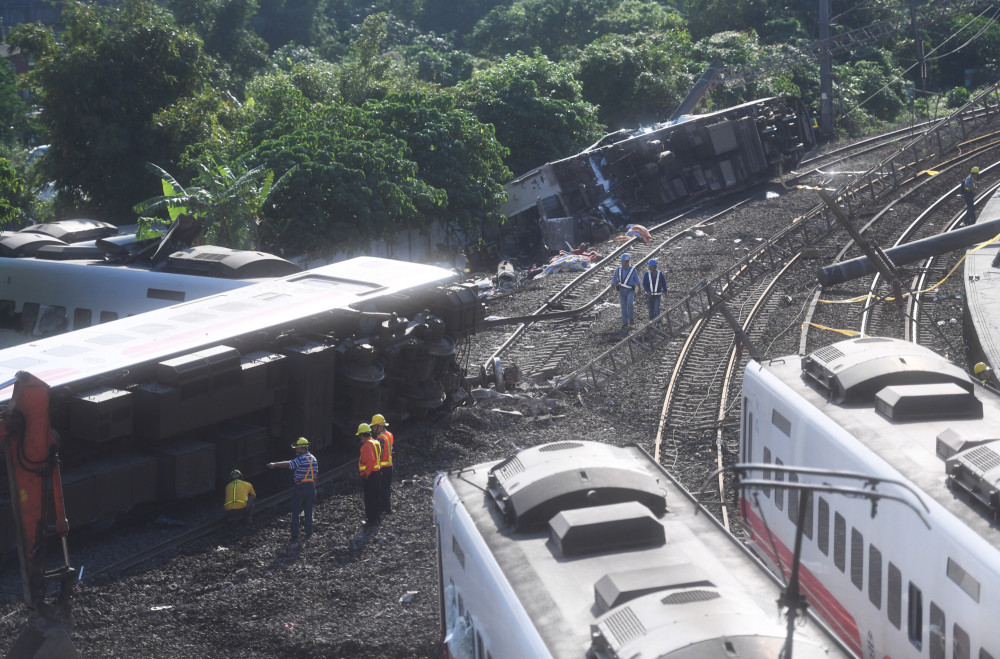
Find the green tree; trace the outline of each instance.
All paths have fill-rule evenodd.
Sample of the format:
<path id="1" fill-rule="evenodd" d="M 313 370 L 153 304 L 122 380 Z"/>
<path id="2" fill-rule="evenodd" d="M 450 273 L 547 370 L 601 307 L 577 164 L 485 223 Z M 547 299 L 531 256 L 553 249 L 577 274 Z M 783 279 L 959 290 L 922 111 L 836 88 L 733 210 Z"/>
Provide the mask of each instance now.
<path id="1" fill-rule="evenodd" d="M 147 169 L 161 179 L 163 195 L 149 199 L 136 205 L 134 210 L 138 213 L 165 211 L 172 222 L 184 214 L 205 222 L 204 238 L 206 242 L 239 249 L 259 249 L 262 218 L 261 210 L 269 195 L 274 177 L 273 173 L 260 167 L 248 170 L 241 165 L 237 171 L 210 158 L 210 165 L 205 166 L 196 180 L 186 190 L 164 169 L 147 162 Z"/>
<path id="2" fill-rule="evenodd" d="M 28 107 L 19 93 L 13 68 L 8 62 L 4 61 L 0 65 L 0 144 L 11 146 L 24 143 L 28 135 Z"/>
<path id="3" fill-rule="evenodd" d="M 468 39 L 468 47 L 474 52 L 482 55 L 495 57 L 517 52 L 530 52 L 536 48 L 549 57 L 560 57 L 571 48 L 585 45 L 601 35 L 597 30 L 597 19 L 619 3 L 612 0 L 518 0 L 511 5 L 496 7 L 476 25 Z"/>
<path id="4" fill-rule="evenodd" d="M 7 230 L 16 230 L 27 224 L 26 210 L 32 207 L 32 195 L 25 181 L 8 160 L 0 157 L 0 228 Z"/>
<path id="5" fill-rule="evenodd" d="M 577 76 L 582 83 L 583 97 L 600 108 L 600 119 L 612 129 L 630 128 L 665 120 L 688 92 L 696 78 L 690 71 L 695 65 L 686 57 L 692 43 L 684 30 L 671 31 L 625 35 L 613 34 L 604 36 L 583 49 L 578 62 L 579 69 Z"/>
<path id="6" fill-rule="evenodd" d="M 385 100 L 366 104 L 364 109 L 380 122 L 385 132 L 406 142 L 410 156 L 417 165 L 419 177 L 428 185 L 445 193 L 447 203 L 425 214 L 429 219 L 436 219 L 467 236 L 475 236 L 484 222 L 497 222 L 503 219 L 499 211 L 503 193 L 502 184 L 512 176 L 503 162 L 508 150 L 495 138 L 493 127 L 482 123 L 471 113 L 456 107 L 454 99 L 449 96 L 424 92 L 391 93 Z"/>
<path id="7" fill-rule="evenodd" d="M 205 52 L 221 61 L 234 79 L 239 82 L 246 81 L 267 63 L 267 43 L 252 29 L 251 22 L 258 10 L 257 0 L 167 0 L 166 4 L 179 24 L 192 30 L 202 38 Z"/>
<path id="8" fill-rule="evenodd" d="M 520 54 L 508 57 L 473 74 L 471 79 L 458 85 L 455 91 L 459 106 L 471 110 L 482 122 L 494 124 L 497 139 L 511 151 L 505 163 L 517 175 L 550 161 L 566 157 L 580 151 L 600 137 L 606 130 L 597 117 L 597 107 L 583 100 L 579 81 L 574 78 L 572 64 L 557 64 L 538 52 L 531 56 Z"/>
<path id="9" fill-rule="evenodd" d="M 848 115 L 862 110 L 876 120 L 886 122 L 896 119 L 907 105 L 906 89 L 907 85 L 901 74 L 900 68 L 896 65 L 885 51 L 876 51 L 870 55 L 874 59 L 856 61 L 841 65 L 834 66 L 834 74 L 838 82 L 836 89 L 843 99 L 844 113 Z M 868 124 L 862 121 L 861 127 Z"/>
<path id="10" fill-rule="evenodd" d="M 276 172 L 278 177 L 265 210 L 274 233 L 266 237 L 265 245 L 278 245 L 293 251 L 306 251 L 320 246 L 356 245 L 393 235 L 403 228 L 421 225 L 447 202 L 447 193 L 420 180 L 417 167 L 404 141 L 386 133 L 377 118 L 362 108 L 345 105 L 317 105 L 280 116 L 248 159 L 255 164 Z"/>
<path id="11" fill-rule="evenodd" d="M 100 218 L 119 223 L 133 220 L 132 207 L 136 200 L 153 194 L 155 182 L 145 174 L 144 162 L 158 162 L 173 168 L 180 154 L 170 150 L 171 140 L 154 121 L 157 112 L 200 90 L 207 66 L 198 37 L 176 27 L 170 15 L 150 0 L 125 0 L 121 6 L 107 7 L 71 0 L 64 5 L 62 18 L 66 25 L 59 42 L 47 52 L 31 52 L 38 60 L 29 81 L 43 110 L 41 119 L 51 146 L 42 163 L 46 180 L 52 180 L 60 190 L 59 200 L 96 213 Z"/>

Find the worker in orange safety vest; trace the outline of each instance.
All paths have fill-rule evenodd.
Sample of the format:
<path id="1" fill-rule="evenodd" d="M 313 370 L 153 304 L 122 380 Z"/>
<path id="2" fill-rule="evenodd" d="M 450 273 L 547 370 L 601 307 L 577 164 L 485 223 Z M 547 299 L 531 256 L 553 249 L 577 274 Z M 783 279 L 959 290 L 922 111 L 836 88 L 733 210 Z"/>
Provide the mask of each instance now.
<path id="1" fill-rule="evenodd" d="M 362 483 L 366 519 L 362 525 L 370 529 L 379 523 L 379 513 L 381 454 L 381 446 L 379 441 L 372 437 L 372 430 L 370 425 L 366 423 L 360 423 L 356 434 L 360 441 L 359 473 Z"/>
<path id="2" fill-rule="evenodd" d="M 384 516 L 392 514 L 391 505 L 391 484 L 393 467 L 393 448 L 394 436 L 387 428 L 388 424 L 382 414 L 374 414 L 371 421 L 372 434 L 379 440 L 381 446 L 380 479 L 380 513 Z"/>

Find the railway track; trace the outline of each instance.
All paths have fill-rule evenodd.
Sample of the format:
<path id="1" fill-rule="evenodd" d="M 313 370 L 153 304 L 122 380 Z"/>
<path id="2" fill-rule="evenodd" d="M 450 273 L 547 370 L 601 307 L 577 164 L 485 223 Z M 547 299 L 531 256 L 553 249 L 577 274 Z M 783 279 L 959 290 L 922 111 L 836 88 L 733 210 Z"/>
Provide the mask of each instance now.
<path id="1" fill-rule="evenodd" d="M 184 545 L 219 531 L 226 523 L 225 518 L 219 517 L 203 523 L 158 543 L 153 544 L 109 564 L 97 567 L 89 572 L 88 578 L 115 577 L 148 561 L 156 559 Z M 357 467 L 357 462 L 352 460 L 343 463 L 329 470 L 323 470 L 317 480 L 317 487 L 327 486 L 353 476 Z M 292 490 L 287 488 L 276 494 L 255 501 L 253 514 L 258 515 L 279 505 L 286 504 L 291 498 Z M 81 573 L 81 579 L 85 576 Z"/>

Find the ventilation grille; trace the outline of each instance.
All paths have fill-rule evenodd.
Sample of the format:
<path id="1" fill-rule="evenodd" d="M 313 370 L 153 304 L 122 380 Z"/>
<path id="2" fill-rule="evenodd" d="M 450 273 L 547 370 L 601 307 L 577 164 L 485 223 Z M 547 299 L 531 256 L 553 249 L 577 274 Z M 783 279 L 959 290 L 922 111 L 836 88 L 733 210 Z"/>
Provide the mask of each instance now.
<path id="1" fill-rule="evenodd" d="M 668 605 L 680 605 L 713 600 L 721 597 L 717 590 L 690 590 L 672 593 L 661 599 L 661 603 Z"/>
<path id="2" fill-rule="evenodd" d="M 511 478 L 516 475 L 524 472 L 525 468 L 522 462 L 516 457 L 514 457 L 503 465 L 497 468 L 494 474 L 498 479 L 505 480 Z"/>
<path id="3" fill-rule="evenodd" d="M 646 629 L 632 609 L 628 606 L 610 615 L 601 623 L 606 636 L 613 640 L 614 644 L 621 647 L 633 640 L 642 636 L 646 633 Z"/>
<path id="4" fill-rule="evenodd" d="M 844 353 L 836 347 L 831 345 L 819 349 L 812 353 L 813 357 L 818 361 L 828 363 L 843 357 Z"/>
<path id="5" fill-rule="evenodd" d="M 863 337 L 855 340 L 855 343 L 861 344 L 882 343 L 892 342 L 894 339 L 883 337 Z"/>
<path id="6" fill-rule="evenodd" d="M 577 448 L 581 448 L 583 444 L 576 442 L 559 442 L 546 445 L 539 448 L 539 452 L 546 452 L 559 451 Z"/>
<path id="7" fill-rule="evenodd" d="M 965 458 L 970 465 L 983 472 L 986 472 L 1000 467 L 1000 456 L 992 446 L 984 446 L 973 449 L 966 454 Z"/>
<path id="8" fill-rule="evenodd" d="M 997 486 L 1000 481 L 1000 441 L 994 441 L 958 453 L 946 460 L 946 470 L 950 483 L 961 488 L 987 506 L 995 514 L 1000 513 L 1000 493 Z"/>

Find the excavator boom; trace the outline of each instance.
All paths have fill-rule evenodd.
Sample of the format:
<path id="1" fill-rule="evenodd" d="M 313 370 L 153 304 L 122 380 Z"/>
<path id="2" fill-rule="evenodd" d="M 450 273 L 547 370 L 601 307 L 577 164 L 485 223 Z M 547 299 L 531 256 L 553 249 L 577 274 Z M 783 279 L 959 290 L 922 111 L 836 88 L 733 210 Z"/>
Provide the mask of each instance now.
<path id="1" fill-rule="evenodd" d="M 58 438 L 51 428 L 49 414 L 49 387 L 38 378 L 25 372 L 19 372 L 12 383 L 14 388 L 10 403 L 0 416 L 0 439 L 7 468 L 22 577 L 24 598 L 29 610 L 30 624 L 9 650 L 7 658 L 78 657 L 68 635 L 72 622 L 70 611 L 70 594 L 77 577 L 76 570 L 69 566 L 67 542 L 68 529 L 58 457 Z M 46 571 L 50 519 L 54 519 L 56 531 L 62 544 L 63 565 Z M 46 601 L 47 587 L 50 582 L 59 582 L 59 594 L 50 602 Z"/>

